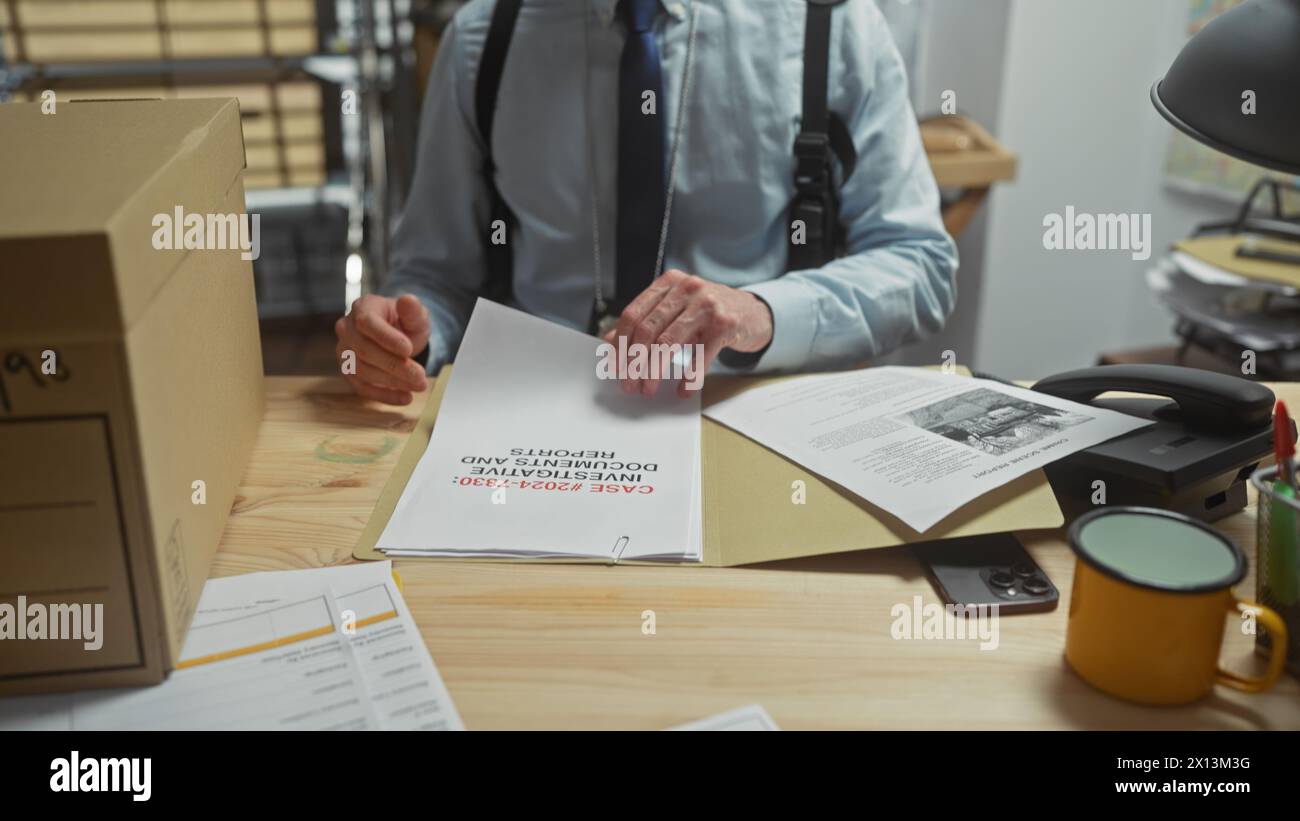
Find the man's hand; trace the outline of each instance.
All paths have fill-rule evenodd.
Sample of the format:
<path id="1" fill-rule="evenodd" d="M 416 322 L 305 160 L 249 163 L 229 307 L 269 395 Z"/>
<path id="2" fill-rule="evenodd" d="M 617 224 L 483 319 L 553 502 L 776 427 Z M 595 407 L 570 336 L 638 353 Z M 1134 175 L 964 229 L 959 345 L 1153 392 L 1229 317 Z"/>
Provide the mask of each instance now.
<path id="1" fill-rule="evenodd" d="M 427 310 L 416 296 L 404 295 L 397 299 L 367 294 L 355 301 L 348 315 L 337 320 L 335 329 L 338 340 L 336 359 L 344 366 L 346 352 L 352 352 L 356 373 L 342 373 L 359 396 L 394 405 L 406 405 L 412 401 L 412 392 L 423 391 L 427 386 L 426 371 L 410 357 L 424 349 L 429 340 L 431 325 Z"/>
<path id="2" fill-rule="evenodd" d="M 606 336 L 606 341 L 615 342 L 618 337 L 628 337 L 628 344 L 703 345 L 703 361 L 693 363 L 702 376 L 723 348 L 730 348 L 739 352 L 754 352 L 764 349 L 772 340 L 773 324 L 771 312 L 766 304 L 752 294 L 675 270 L 669 270 L 659 277 L 624 309 L 616 328 Z M 627 379 L 622 386 L 625 392 L 652 396 L 657 392 L 660 380 L 641 380 Z M 689 394 L 683 381 L 677 392 L 684 398 Z"/>

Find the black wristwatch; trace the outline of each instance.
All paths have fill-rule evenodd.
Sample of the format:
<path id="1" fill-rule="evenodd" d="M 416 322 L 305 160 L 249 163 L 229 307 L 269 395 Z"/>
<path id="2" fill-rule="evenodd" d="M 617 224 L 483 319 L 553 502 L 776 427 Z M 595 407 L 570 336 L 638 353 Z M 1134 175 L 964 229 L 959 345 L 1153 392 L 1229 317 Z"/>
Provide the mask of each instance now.
<path id="1" fill-rule="evenodd" d="M 749 370 L 755 367 L 771 345 L 776 333 L 774 315 L 773 313 L 773 334 L 767 345 L 755 352 L 740 352 L 730 348 L 723 348 L 718 355 L 718 359 L 723 365 L 735 370 Z M 770 304 L 755 294 L 755 298 L 759 299 L 768 309 L 772 314 Z"/>

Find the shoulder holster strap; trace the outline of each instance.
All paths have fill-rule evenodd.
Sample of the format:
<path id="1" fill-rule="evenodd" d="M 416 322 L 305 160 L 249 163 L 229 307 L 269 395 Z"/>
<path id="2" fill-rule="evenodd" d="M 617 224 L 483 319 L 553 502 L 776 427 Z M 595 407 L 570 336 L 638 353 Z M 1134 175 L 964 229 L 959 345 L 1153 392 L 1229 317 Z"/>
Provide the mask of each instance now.
<path id="1" fill-rule="evenodd" d="M 857 159 L 851 135 L 842 119 L 828 109 L 829 59 L 832 9 L 846 0 L 806 0 L 807 8 L 803 81 L 801 129 L 795 140 L 795 194 L 789 209 L 790 230 L 787 271 L 819 267 L 844 253 L 844 232 L 839 220 L 839 202 L 832 174 L 833 159 L 838 158 L 845 181 L 852 175 Z M 498 190 L 495 179 L 496 166 L 491 153 L 493 121 L 502 73 L 522 0 L 496 0 L 480 62 L 475 90 L 475 116 L 484 149 L 483 175 L 490 196 L 490 219 L 483 236 L 488 277 L 486 296 L 500 302 L 510 301 L 513 272 L 511 236 L 517 222 Z M 498 245 L 492 242 L 493 227 L 499 221 L 507 227 L 507 242 Z M 796 220 L 802 222 L 802 233 L 792 229 Z"/>
<path id="2" fill-rule="evenodd" d="M 832 160 L 839 158 L 844 179 L 849 179 L 857 162 L 851 135 L 843 121 L 828 109 L 829 60 L 832 8 L 845 0 L 806 0 L 807 8 L 805 38 L 801 126 L 794 145 L 795 170 L 794 174 L 795 194 L 789 209 L 790 230 L 787 271 L 819 267 L 844 253 L 844 232 L 839 221 L 839 202 L 832 174 Z"/>
<path id="3" fill-rule="evenodd" d="M 492 300 L 505 304 L 511 301 L 513 270 L 512 246 L 516 219 L 501 195 L 495 180 L 496 165 L 492 156 L 492 132 L 497 98 L 503 70 L 522 0 L 496 0 L 479 65 L 475 89 L 475 110 L 476 122 L 484 148 L 484 161 L 482 171 L 490 200 L 489 224 L 483 234 L 487 272 L 485 295 Z M 492 238 L 498 221 L 506 226 L 506 242 L 494 245 Z"/>

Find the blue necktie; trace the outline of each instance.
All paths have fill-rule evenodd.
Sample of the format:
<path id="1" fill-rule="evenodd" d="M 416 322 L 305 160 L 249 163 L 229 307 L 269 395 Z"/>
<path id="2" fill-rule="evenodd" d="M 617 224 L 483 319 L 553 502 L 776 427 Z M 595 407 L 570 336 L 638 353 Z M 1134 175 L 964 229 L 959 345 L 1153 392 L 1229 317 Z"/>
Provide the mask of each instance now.
<path id="1" fill-rule="evenodd" d="M 660 114 L 663 110 L 662 68 L 658 46 L 652 27 L 659 0 L 620 0 L 620 13 L 626 24 L 627 36 L 620 64 L 617 197 L 616 310 L 620 311 L 653 281 L 666 194 L 665 173 L 665 130 Z M 645 97 L 646 91 L 653 92 L 653 113 L 642 113 L 650 106 Z"/>

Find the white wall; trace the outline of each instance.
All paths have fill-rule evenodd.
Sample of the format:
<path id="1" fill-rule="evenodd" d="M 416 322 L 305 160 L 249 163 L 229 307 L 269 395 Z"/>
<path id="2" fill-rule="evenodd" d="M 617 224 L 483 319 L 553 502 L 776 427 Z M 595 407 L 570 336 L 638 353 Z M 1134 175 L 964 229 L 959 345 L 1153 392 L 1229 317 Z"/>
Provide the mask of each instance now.
<path id="1" fill-rule="evenodd" d="M 1143 272 L 1173 241 L 1186 235 L 1199 221 L 1231 213 L 1230 204 L 1197 199 L 1166 189 L 1161 176 L 1170 127 L 1153 109 L 1148 96 L 1151 83 L 1165 71 L 1185 39 L 1187 0 L 1012 0 L 996 135 L 1021 157 L 1018 181 L 995 188 L 989 209 L 989 226 L 973 357 L 958 355 L 978 368 L 1007 377 L 1034 378 L 1067 369 L 1094 364 L 1099 352 L 1173 342 L 1171 316 L 1156 304 L 1145 286 Z M 1044 215 L 1063 212 L 1068 204 L 1086 213 L 1152 213 L 1152 261 L 1139 263 L 1122 251 L 1047 251 L 1042 245 Z"/>
<path id="2" fill-rule="evenodd" d="M 883 11 L 897 13 L 899 6 L 923 9 L 911 77 L 913 103 L 919 115 L 926 116 L 938 113 L 944 91 L 955 91 L 959 112 L 974 119 L 991 130 L 996 130 L 1002 89 L 1006 31 L 1010 0 L 878 0 Z M 877 359 L 880 364 L 932 365 L 942 361 L 942 351 L 954 350 L 963 364 L 972 361 L 983 287 L 989 207 L 984 206 L 959 239 L 958 305 L 942 332 L 891 355 Z"/>

